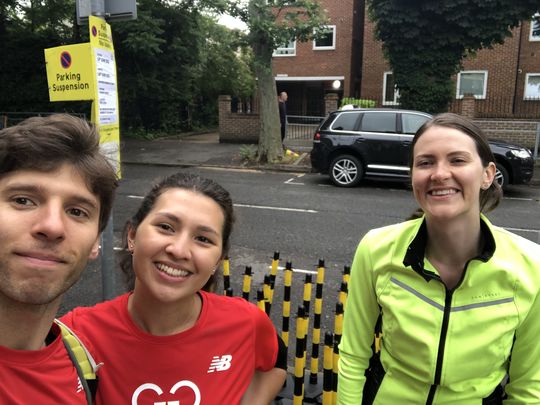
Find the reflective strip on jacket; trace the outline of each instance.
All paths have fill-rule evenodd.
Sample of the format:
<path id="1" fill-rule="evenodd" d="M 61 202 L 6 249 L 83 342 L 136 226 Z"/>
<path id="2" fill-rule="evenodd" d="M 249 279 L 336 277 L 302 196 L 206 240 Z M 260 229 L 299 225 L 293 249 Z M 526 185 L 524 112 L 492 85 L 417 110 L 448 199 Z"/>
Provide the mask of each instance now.
<path id="1" fill-rule="evenodd" d="M 340 347 L 338 405 L 361 405 L 365 373 L 372 355 L 373 331 L 381 309 L 382 313 L 382 332 L 381 361 L 384 372 L 373 403 L 378 405 L 399 404 L 441 404 L 478 405 L 495 390 L 508 373 L 511 378 L 505 388 L 508 397 L 503 404 L 540 404 L 540 246 L 532 242 L 493 225 L 482 215 L 482 233 L 486 241 L 483 254 L 468 262 L 461 280 L 452 292 L 447 290 L 434 268 L 424 256 L 426 235 L 424 218 L 416 219 L 370 231 L 359 244 L 351 270 L 348 298 Z"/>

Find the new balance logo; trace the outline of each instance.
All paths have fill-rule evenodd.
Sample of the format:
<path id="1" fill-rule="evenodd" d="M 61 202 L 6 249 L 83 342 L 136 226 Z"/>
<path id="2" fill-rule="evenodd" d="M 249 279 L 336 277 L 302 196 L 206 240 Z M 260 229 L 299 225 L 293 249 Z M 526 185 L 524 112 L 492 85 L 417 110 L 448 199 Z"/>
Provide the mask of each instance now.
<path id="1" fill-rule="evenodd" d="M 231 355 L 225 355 L 221 356 L 214 356 L 207 372 L 212 373 L 216 371 L 223 371 L 227 370 L 231 367 L 232 357 Z"/>
<path id="2" fill-rule="evenodd" d="M 84 390 L 84 388 L 81 381 L 79 377 L 78 376 L 78 380 L 77 391 L 75 392 L 79 393 Z"/>

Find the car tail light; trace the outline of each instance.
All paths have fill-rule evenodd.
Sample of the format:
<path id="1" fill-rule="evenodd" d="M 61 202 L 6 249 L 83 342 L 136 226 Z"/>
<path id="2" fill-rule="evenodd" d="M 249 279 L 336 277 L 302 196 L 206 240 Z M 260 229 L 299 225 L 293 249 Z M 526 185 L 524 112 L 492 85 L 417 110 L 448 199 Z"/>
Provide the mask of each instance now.
<path id="1" fill-rule="evenodd" d="M 316 141 L 320 141 L 321 136 L 319 132 L 316 132 L 314 135 L 313 140 Z"/>

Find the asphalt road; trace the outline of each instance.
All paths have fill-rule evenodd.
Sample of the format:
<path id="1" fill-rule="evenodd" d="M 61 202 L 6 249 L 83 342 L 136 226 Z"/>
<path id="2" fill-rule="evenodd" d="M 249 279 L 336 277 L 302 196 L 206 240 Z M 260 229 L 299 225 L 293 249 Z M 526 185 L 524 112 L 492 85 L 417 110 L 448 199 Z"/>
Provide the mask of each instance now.
<path id="1" fill-rule="evenodd" d="M 334 310 L 345 266 L 350 264 L 359 239 L 370 229 L 398 222 L 406 218 L 416 207 L 411 191 L 404 185 L 397 183 L 369 182 L 360 187 L 349 189 L 337 188 L 331 185 L 326 175 L 222 169 L 184 168 L 130 164 L 125 166 L 114 210 L 113 220 L 116 245 L 120 245 L 120 234 L 127 217 L 134 213 L 142 197 L 157 178 L 181 170 L 190 170 L 216 180 L 231 192 L 236 209 L 237 221 L 233 234 L 230 256 L 231 270 L 231 284 L 235 295 L 241 295 L 245 266 L 251 266 L 253 270 L 251 297 L 255 295 L 269 269 L 274 252 L 280 252 L 280 267 L 290 260 L 294 269 L 291 307 L 293 314 L 303 301 L 304 279 L 310 273 L 315 284 L 315 273 L 319 259 L 324 259 L 326 267 L 323 300 L 323 329 L 333 330 Z M 489 217 L 495 223 L 536 242 L 540 242 L 540 190 L 534 187 L 518 186 L 509 190 L 501 205 Z M 92 305 L 102 300 L 100 262 L 90 264 L 80 281 L 66 295 L 61 313 L 80 305 Z M 275 289 L 275 300 L 271 315 L 277 327 L 281 327 L 281 303 L 283 299 L 283 275 L 279 271 Z M 116 274 L 116 293 L 120 295 L 124 290 L 121 276 Z M 311 292 L 314 297 L 315 291 L 314 284 Z"/>

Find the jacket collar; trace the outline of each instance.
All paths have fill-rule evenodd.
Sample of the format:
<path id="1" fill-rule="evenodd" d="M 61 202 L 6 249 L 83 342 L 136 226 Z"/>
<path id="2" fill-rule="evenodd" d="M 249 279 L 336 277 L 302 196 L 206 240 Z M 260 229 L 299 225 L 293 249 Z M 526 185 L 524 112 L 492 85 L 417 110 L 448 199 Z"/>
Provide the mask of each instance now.
<path id="1" fill-rule="evenodd" d="M 428 281 L 434 278 L 439 278 L 437 274 L 424 268 L 425 249 L 426 249 L 428 235 L 427 234 L 427 227 L 425 217 L 424 217 L 415 237 L 409 245 L 404 258 L 403 263 L 406 267 L 410 267 L 427 281 Z M 481 222 L 480 220 L 481 238 L 484 240 L 482 252 L 471 260 L 476 259 L 486 263 L 494 254 L 496 246 L 494 238 L 491 229 L 491 225 L 488 219 L 482 214 L 480 216 Z"/>

